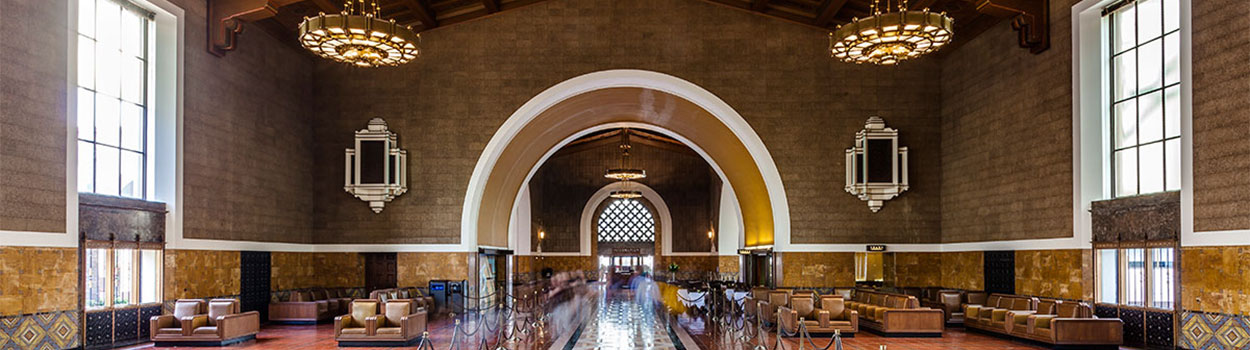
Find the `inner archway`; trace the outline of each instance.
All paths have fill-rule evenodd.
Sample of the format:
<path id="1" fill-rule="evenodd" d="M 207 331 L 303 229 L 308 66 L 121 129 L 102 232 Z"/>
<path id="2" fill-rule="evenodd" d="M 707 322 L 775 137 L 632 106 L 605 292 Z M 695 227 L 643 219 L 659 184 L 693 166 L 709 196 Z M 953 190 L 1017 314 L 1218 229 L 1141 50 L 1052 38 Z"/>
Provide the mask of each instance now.
<path id="1" fill-rule="evenodd" d="M 660 73 L 636 70 L 611 70 L 583 75 L 553 86 L 523 105 L 500 129 L 488 144 L 476 167 L 470 182 L 462 218 L 462 241 L 480 246 L 508 247 L 509 219 L 520 190 L 541 163 L 564 144 L 584 134 L 611 124 L 626 124 L 663 130 L 701 152 L 733 190 L 741 211 L 743 239 L 745 246 L 765 246 L 774 244 L 777 237 L 789 237 L 789 218 L 785 195 L 777 169 L 762 142 L 742 117 L 713 94 L 687 81 Z"/>

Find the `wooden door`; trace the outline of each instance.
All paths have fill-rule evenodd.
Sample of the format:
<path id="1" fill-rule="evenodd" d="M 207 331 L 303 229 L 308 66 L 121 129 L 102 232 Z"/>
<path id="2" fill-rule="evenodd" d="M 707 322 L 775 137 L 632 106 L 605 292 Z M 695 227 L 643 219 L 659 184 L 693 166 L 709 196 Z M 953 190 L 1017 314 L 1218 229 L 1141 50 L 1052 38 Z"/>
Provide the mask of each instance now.
<path id="1" fill-rule="evenodd" d="M 397 287 L 397 253 L 365 253 L 365 281 L 366 293 L 374 290 Z"/>

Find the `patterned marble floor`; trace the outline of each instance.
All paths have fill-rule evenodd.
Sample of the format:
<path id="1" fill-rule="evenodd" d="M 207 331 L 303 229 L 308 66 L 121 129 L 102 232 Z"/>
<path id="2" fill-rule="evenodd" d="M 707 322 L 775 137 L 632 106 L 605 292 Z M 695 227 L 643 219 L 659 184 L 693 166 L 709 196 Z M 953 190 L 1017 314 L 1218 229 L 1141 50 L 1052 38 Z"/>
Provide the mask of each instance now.
<path id="1" fill-rule="evenodd" d="M 572 337 L 564 349 L 578 350 L 601 349 L 607 350 L 624 349 L 687 349 L 675 334 L 670 333 L 669 328 L 655 313 L 654 305 L 649 298 L 636 298 L 633 292 L 626 290 L 610 290 L 600 293 L 595 313 Z"/>

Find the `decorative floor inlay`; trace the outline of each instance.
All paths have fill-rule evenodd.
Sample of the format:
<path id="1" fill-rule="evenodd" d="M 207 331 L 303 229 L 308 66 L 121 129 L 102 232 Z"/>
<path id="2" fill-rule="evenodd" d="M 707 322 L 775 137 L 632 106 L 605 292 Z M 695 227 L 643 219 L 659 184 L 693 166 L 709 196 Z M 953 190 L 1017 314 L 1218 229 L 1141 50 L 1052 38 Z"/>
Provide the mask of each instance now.
<path id="1" fill-rule="evenodd" d="M 631 291 L 617 290 L 610 290 L 605 293 L 600 293 L 599 302 L 595 313 L 581 328 L 564 348 L 574 350 L 603 349 L 672 349 L 685 350 L 686 348 L 665 322 L 656 312 L 652 298 L 635 298 Z"/>

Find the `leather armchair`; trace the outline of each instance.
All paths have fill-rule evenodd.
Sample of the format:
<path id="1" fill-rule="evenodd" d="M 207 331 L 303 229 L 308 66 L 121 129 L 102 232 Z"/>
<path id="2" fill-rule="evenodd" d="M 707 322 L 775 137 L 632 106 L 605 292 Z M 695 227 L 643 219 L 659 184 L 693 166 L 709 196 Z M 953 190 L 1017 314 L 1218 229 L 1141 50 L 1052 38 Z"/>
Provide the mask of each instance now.
<path id="1" fill-rule="evenodd" d="M 352 313 L 335 318 L 335 329 L 336 339 L 340 346 L 408 346 L 414 344 L 423 334 L 426 330 L 427 324 L 427 314 L 425 310 L 416 307 L 414 302 L 410 300 L 395 299 L 383 304 L 375 300 L 356 300 L 351 303 Z M 379 306 L 384 310 L 381 314 L 377 313 Z"/>
<path id="2" fill-rule="evenodd" d="M 196 316 L 204 316 L 206 313 L 204 300 L 195 299 L 180 299 L 174 302 L 173 314 L 154 316 L 150 318 L 150 337 L 155 340 L 161 335 L 170 336 L 189 336 L 194 328 L 192 323 Z"/>
<path id="3" fill-rule="evenodd" d="M 194 315 L 182 318 L 182 334 L 157 334 L 152 337 L 157 347 L 180 346 L 222 346 L 254 339 L 259 330 L 260 317 L 257 311 L 240 312 L 240 305 L 238 300 L 232 299 L 212 299 L 206 304 L 207 314 Z"/>
<path id="4" fill-rule="evenodd" d="M 816 334 L 823 334 L 840 332 L 844 335 L 853 336 L 858 330 L 858 314 L 855 310 L 851 310 L 844 307 L 844 299 L 839 295 L 827 296 L 820 296 L 820 305 L 814 305 L 813 295 L 799 295 L 791 298 L 789 306 L 781 308 L 782 316 L 781 326 L 790 331 L 796 331 L 800 322 L 805 326 L 809 333 Z"/>
<path id="5" fill-rule="evenodd" d="M 336 340 L 340 341 L 366 337 L 372 328 L 369 322 L 376 322 L 376 317 L 380 305 L 380 301 L 371 299 L 357 299 L 350 302 L 350 313 L 343 315 L 334 318 L 334 328 Z"/>
<path id="6" fill-rule="evenodd" d="M 788 292 L 782 291 L 771 291 L 768 295 L 768 301 L 760 303 L 761 316 L 766 323 L 774 324 L 778 322 L 777 313 L 780 307 L 787 306 L 790 297 Z"/>
<path id="7" fill-rule="evenodd" d="M 761 302 L 767 302 L 768 296 L 770 290 L 766 288 L 752 288 L 749 294 L 743 304 L 744 312 L 748 315 L 759 317 L 759 307 Z"/>
<path id="8" fill-rule="evenodd" d="M 938 302 L 941 308 L 944 312 L 945 322 L 949 324 L 963 324 L 965 316 L 962 309 L 964 293 L 960 292 L 940 292 L 938 295 Z"/>

